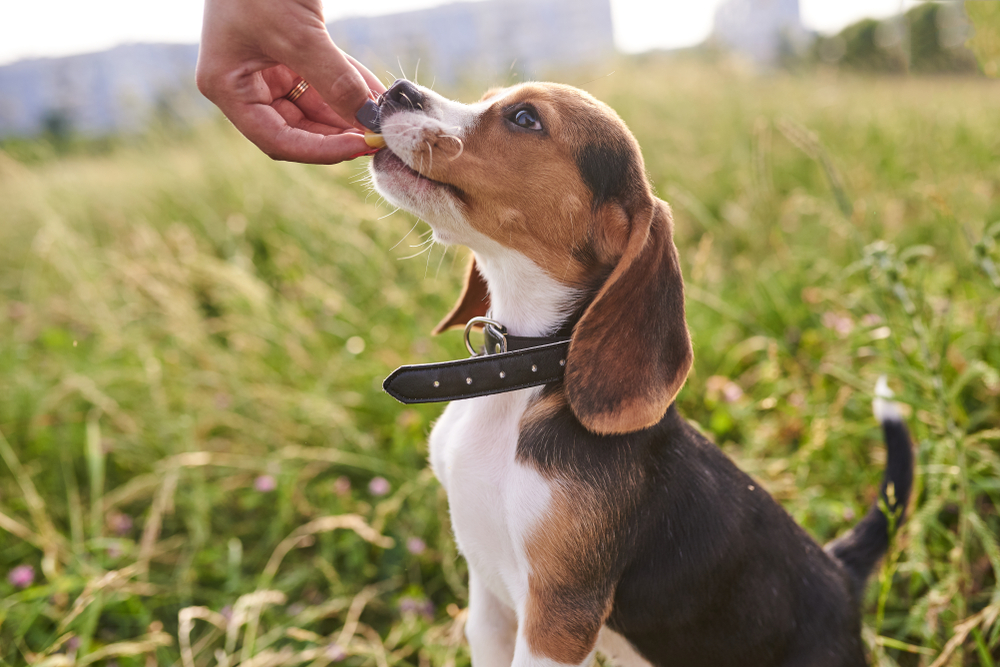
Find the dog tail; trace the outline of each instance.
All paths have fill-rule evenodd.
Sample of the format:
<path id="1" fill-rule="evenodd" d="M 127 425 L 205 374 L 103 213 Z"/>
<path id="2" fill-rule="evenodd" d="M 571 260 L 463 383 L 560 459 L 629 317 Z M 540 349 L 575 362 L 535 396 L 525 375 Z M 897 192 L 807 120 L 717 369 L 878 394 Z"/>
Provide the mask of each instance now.
<path id="1" fill-rule="evenodd" d="M 913 480 L 913 455 L 911 439 L 896 403 L 891 400 L 893 394 L 887 385 L 886 378 L 882 375 L 876 385 L 873 409 L 876 419 L 880 422 L 887 449 L 887 464 L 878 499 L 862 519 L 852 530 L 828 544 L 825 548 L 826 552 L 841 562 L 850 575 L 855 595 L 859 598 L 863 591 L 866 580 L 878 561 L 888 549 L 891 532 L 900 526 L 904 519 Z"/>

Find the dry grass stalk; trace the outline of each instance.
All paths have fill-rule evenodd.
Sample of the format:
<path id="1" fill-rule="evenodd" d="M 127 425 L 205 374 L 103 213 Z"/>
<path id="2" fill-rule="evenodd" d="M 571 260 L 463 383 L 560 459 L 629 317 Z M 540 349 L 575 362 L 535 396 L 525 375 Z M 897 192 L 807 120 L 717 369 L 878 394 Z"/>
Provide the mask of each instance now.
<path id="1" fill-rule="evenodd" d="M 367 524 L 360 516 L 351 514 L 322 517 L 296 529 L 275 548 L 261 575 L 262 585 L 268 585 L 275 575 L 282 561 L 289 551 L 303 544 L 303 540 L 318 533 L 331 531 L 339 529 L 351 529 L 363 539 L 384 549 L 391 548 L 395 543 L 393 539 L 382 535 Z"/>

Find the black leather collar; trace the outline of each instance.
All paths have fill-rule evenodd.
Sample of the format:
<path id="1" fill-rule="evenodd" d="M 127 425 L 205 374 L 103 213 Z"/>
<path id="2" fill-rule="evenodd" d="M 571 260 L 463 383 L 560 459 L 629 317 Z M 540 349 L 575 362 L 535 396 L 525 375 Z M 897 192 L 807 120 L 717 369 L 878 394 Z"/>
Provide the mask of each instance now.
<path id="1" fill-rule="evenodd" d="M 473 318 L 466 327 L 465 336 L 466 345 L 472 351 L 468 336 L 472 326 L 483 325 L 485 343 L 484 350 L 468 359 L 435 363 L 401 366 L 384 380 L 383 389 L 397 400 L 406 404 L 449 401 L 511 391 L 556 382 L 563 378 L 570 337 L 524 337 L 509 335 L 501 324 L 487 318 Z"/>

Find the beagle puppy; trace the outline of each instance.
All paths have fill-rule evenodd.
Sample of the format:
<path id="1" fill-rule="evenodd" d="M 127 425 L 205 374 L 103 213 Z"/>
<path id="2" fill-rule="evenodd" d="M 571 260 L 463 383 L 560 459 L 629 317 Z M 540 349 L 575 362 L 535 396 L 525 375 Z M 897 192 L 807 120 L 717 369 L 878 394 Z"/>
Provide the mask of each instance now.
<path id="1" fill-rule="evenodd" d="M 447 493 L 456 541 L 468 562 L 470 598 L 466 631 L 475 667 L 591 665 L 597 652 L 620 666 L 864 666 L 859 609 L 865 580 L 888 546 L 888 517 L 875 505 L 853 530 L 823 550 L 766 492 L 681 417 L 673 403 L 692 365 L 692 347 L 685 321 L 683 285 L 669 206 L 652 195 L 638 144 L 616 112 L 583 91 L 559 84 L 530 83 L 488 92 L 478 103 L 462 105 L 402 79 L 394 83 L 381 102 L 381 132 L 387 147 L 374 155 L 371 170 L 375 189 L 389 201 L 429 222 L 438 243 L 467 245 L 475 253 L 461 300 L 438 327 L 440 331 L 487 313 L 514 337 L 560 337 L 568 342 L 559 380 L 450 402 L 430 434 L 430 464 Z M 888 445 L 888 465 L 881 496 L 887 511 L 902 519 L 912 480 L 912 445 L 894 403 L 880 397 L 878 414 Z"/>

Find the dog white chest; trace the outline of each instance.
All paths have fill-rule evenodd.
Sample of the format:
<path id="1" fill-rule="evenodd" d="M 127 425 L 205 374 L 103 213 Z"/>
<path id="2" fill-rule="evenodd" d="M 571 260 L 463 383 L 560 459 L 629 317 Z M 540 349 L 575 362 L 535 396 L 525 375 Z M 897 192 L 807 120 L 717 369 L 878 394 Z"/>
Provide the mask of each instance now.
<path id="1" fill-rule="evenodd" d="M 538 390 L 528 389 L 519 391 L 455 402 L 449 405 L 435 426 L 430 437 L 430 457 L 435 474 L 447 491 L 453 527 L 458 545 L 469 564 L 494 595 L 514 610 L 518 610 L 526 597 L 529 567 L 524 554 L 524 541 L 550 505 L 550 483 L 533 468 L 516 462 L 516 452 L 520 420 L 531 396 Z"/>

